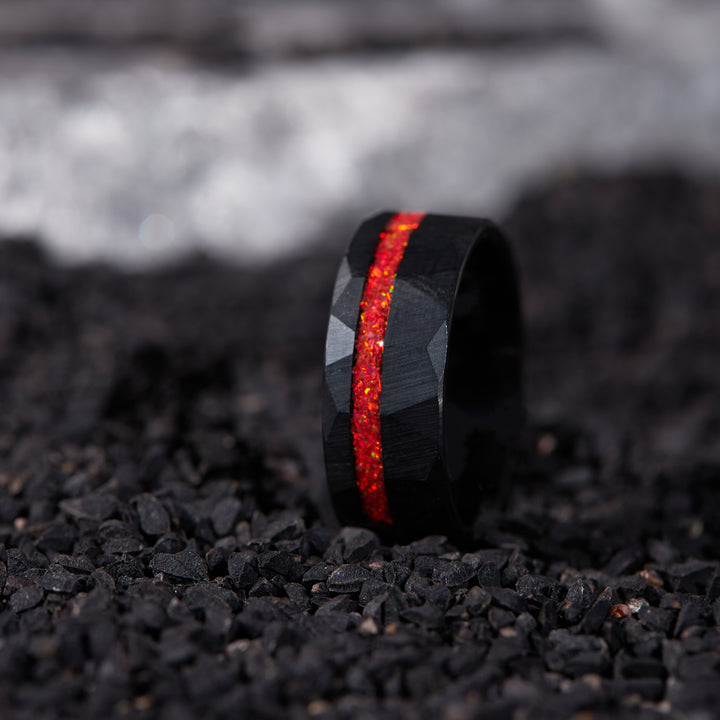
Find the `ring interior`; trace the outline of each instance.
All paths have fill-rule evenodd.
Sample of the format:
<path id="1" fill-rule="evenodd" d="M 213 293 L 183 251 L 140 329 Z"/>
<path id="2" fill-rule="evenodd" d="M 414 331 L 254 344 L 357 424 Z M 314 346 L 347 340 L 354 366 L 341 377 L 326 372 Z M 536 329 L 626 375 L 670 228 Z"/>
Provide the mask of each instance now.
<path id="1" fill-rule="evenodd" d="M 460 279 L 451 317 L 446 364 L 444 398 L 444 449 L 453 502 L 460 519 L 467 526 L 472 524 L 482 499 L 496 494 L 504 473 L 509 447 L 523 420 L 522 385 L 521 381 L 522 331 L 520 302 L 514 262 L 508 245 L 497 229 L 490 227 L 483 231 L 469 252 Z"/>

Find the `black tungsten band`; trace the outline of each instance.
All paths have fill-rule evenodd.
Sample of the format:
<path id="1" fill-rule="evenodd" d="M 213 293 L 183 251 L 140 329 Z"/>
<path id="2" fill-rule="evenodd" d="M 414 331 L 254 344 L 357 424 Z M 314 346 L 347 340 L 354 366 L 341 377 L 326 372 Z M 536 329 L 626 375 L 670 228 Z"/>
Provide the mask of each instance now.
<path id="1" fill-rule="evenodd" d="M 383 213 L 364 222 L 355 235 L 340 268 L 334 292 L 327 338 L 323 398 L 323 432 L 328 483 L 336 512 L 342 524 L 369 525 L 386 537 L 401 541 L 439 532 L 459 541 L 467 541 L 479 507 L 503 478 L 509 446 L 523 419 L 521 371 L 522 322 L 516 271 L 509 246 L 496 226 L 485 220 L 451 216 Z M 378 392 L 379 402 L 372 403 L 373 392 Z"/>

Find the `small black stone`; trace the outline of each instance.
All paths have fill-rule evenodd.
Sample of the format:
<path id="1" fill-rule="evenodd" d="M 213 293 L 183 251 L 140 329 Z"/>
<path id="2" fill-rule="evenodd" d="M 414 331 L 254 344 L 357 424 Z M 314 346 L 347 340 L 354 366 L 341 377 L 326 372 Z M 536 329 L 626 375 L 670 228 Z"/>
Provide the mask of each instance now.
<path id="1" fill-rule="evenodd" d="M 507 588 L 493 587 L 488 589 L 493 600 L 496 604 L 511 611 L 517 615 L 527 610 L 527 602 L 516 592 Z"/>
<path id="2" fill-rule="evenodd" d="M 162 553 L 158 553 L 153 556 L 150 562 L 151 569 L 157 573 L 161 572 L 167 575 L 184 580 L 199 581 L 207 581 L 209 578 L 206 562 L 198 554 L 190 550 L 185 550 L 174 554 Z"/>
<path id="3" fill-rule="evenodd" d="M 86 557 L 82 555 L 72 555 L 74 556 L 58 554 L 53 557 L 53 562 L 71 572 L 90 575 L 95 569 L 95 567 L 91 561 Z"/>
<path id="4" fill-rule="evenodd" d="M 364 606 L 375 598 L 397 590 L 394 585 L 392 585 L 372 578 L 365 581 L 361 587 L 358 600 L 361 606 Z"/>
<path id="5" fill-rule="evenodd" d="M 600 594 L 586 613 L 581 623 L 581 631 L 588 634 L 593 634 L 597 633 L 608 616 L 610 610 L 614 603 L 614 594 L 611 587 L 606 587 Z"/>
<path id="6" fill-rule="evenodd" d="M 667 671 L 662 661 L 654 658 L 646 657 L 635 657 L 622 649 L 615 659 L 615 673 L 617 677 L 631 678 L 656 678 L 664 680 L 667 675 Z"/>
<path id="7" fill-rule="evenodd" d="M 687 561 L 689 562 L 674 564 L 669 568 L 669 572 L 673 585 L 674 591 L 699 595 L 705 594 L 709 584 L 715 576 L 717 569 L 717 564 L 698 561 Z"/>
<path id="8" fill-rule="evenodd" d="M 360 562 L 369 559 L 372 554 L 380 545 L 379 539 L 375 533 L 364 528 L 346 527 L 340 532 L 339 539 L 343 546 L 343 558 L 345 562 L 350 563 Z"/>
<path id="9" fill-rule="evenodd" d="M 413 623 L 425 629 L 435 629 L 442 626 L 444 619 L 444 615 L 441 609 L 429 602 L 425 602 L 423 605 L 408 608 L 400 612 L 400 618 L 405 621 Z"/>
<path id="10" fill-rule="evenodd" d="M 134 537 L 122 537 L 118 538 L 112 538 L 104 542 L 102 546 L 103 552 L 109 555 L 122 555 L 127 553 L 134 554 L 140 553 L 144 548 L 143 543 L 138 539 Z"/>
<path id="11" fill-rule="evenodd" d="M 264 577 L 259 577 L 248 591 L 248 595 L 252 597 L 278 596 L 278 588 L 269 580 Z"/>
<path id="12" fill-rule="evenodd" d="M 106 520 L 114 515 L 117 511 L 118 505 L 116 499 L 109 495 L 104 493 L 92 493 L 81 497 L 63 500 L 59 504 L 61 509 L 69 516 L 78 519 L 90 519 L 100 521 Z"/>
<path id="13" fill-rule="evenodd" d="M 319 607 L 316 612 L 316 615 L 323 616 L 330 614 L 337 613 L 343 616 L 345 622 L 347 619 L 347 614 L 354 612 L 357 608 L 357 604 L 350 595 L 340 595 L 329 600 Z M 346 626 L 344 621 L 343 628 Z"/>
<path id="14" fill-rule="evenodd" d="M 519 578 L 516 583 L 515 588 L 520 596 L 538 603 L 543 603 L 547 598 L 551 599 L 555 602 L 560 602 L 564 596 L 566 592 L 561 583 L 549 577 L 531 573 L 527 573 Z"/>
<path id="15" fill-rule="evenodd" d="M 40 551 L 45 552 L 52 551 L 60 553 L 71 553 L 78 536 L 77 530 L 69 523 L 57 523 L 52 525 L 43 532 L 37 542 L 37 546 Z"/>
<path id="16" fill-rule="evenodd" d="M 78 582 L 75 577 L 59 565 L 55 565 L 50 567 L 40 579 L 39 583 L 44 590 L 48 592 L 54 592 L 72 595 L 78 591 Z"/>
<path id="17" fill-rule="evenodd" d="M 162 503 L 152 495 L 148 494 L 143 494 L 138 497 L 136 503 L 140 526 L 143 532 L 150 537 L 165 535 L 170 529 L 170 522 L 168 514 Z"/>
<path id="18" fill-rule="evenodd" d="M 278 574 L 286 578 L 291 581 L 298 581 L 302 578 L 304 573 L 301 565 L 291 554 L 285 551 L 267 551 L 258 555 L 257 560 L 259 572 L 267 577 Z"/>
<path id="19" fill-rule="evenodd" d="M 678 637 L 687 629 L 700 624 L 703 611 L 702 605 L 698 602 L 689 602 L 682 607 L 678 615 L 675 625 L 674 632 L 674 636 Z"/>
<path id="20" fill-rule="evenodd" d="M 666 635 L 670 634 L 676 619 L 676 615 L 671 611 L 658 608 L 649 605 L 645 605 L 640 610 L 638 614 L 639 620 L 645 625 L 650 628 L 661 632 Z"/>
<path id="21" fill-rule="evenodd" d="M 22 575 L 29 567 L 29 562 L 24 552 L 17 548 L 9 548 L 6 553 L 7 561 L 7 575 Z"/>
<path id="22" fill-rule="evenodd" d="M 308 610 L 310 607 L 310 601 L 307 592 L 302 584 L 298 583 L 291 583 L 286 584 L 284 588 L 287 595 L 293 602 L 298 609 L 302 611 Z"/>
<path id="23" fill-rule="evenodd" d="M 482 564 L 477 574 L 478 582 L 482 587 L 488 588 L 499 587 L 501 583 L 500 571 L 498 565 L 493 561 L 489 561 Z"/>
<path id="24" fill-rule="evenodd" d="M 320 562 L 310 567 L 303 575 L 302 582 L 308 584 L 314 584 L 320 582 L 325 582 L 330 575 L 338 567 L 334 564 L 325 562 Z"/>
<path id="25" fill-rule="evenodd" d="M 216 534 L 221 537 L 227 535 L 233 528 L 242 508 L 240 501 L 233 497 L 219 501 L 212 511 L 211 517 L 211 521 Z"/>
<path id="26" fill-rule="evenodd" d="M 228 573 L 238 588 L 248 588 L 254 584 L 258 577 L 257 564 L 257 559 L 254 553 L 250 552 L 231 553 L 227 559 Z"/>
<path id="27" fill-rule="evenodd" d="M 339 593 L 351 593 L 360 591 L 364 583 L 370 576 L 369 571 L 358 565 L 346 564 L 340 566 L 331 573 L 326 580 L 326 584 L 329 591 Z"/>
<path id="28" fill-rule="evenodd" d="M 486 590 L 479 587 L 474 587 L 466 594 L 463 604 L 471 616 L 478 616 L 484 613 L 489 607 L 492 601 L 492 595 Z"/>
<path id="29" fill-rule="evenodd" d="M 597 589 L 597 583 L 592 580 L 588 580 L 584 578 L 577 578 L 569 587 L 563 603 L 560 609 L 560 613 L 568 622 L 573 623 L 577 622 L 583 615 L 586 610 L 590 608 L 596 599 Z"/>
<path id="30" fill-rule="evenodd" d="M 507 627 L 514 624 L 516 619 L 516 615 L 513 612 L 496 607 L 491 607 L 488 613 L 488 619 L 492 628 L 497 632 L 503 627 Z"/>
<path id="31" fill-rule="evenodd" d="M 468 565 L 460 561 L 447 561 L 433 568 L 432 578 L 436 582 L 440 582 L 448 587 L 453 588 L 464 586 L 474 574 L 472 568 Z"/>
<path id="32" fill-rule="evenodd" d="M 16 613 L 20 613 L 35 607 L 41 603 L 44 597 L 43 590 L 39 586 L 34 583 L 30 583 L 19 588 L 10 596 L 9 605 L 11 610 Z"/>
<path id="33" fill-rule="evenodd" d="M 292 512 L 292 514 L 287 514 L 269 523 L 263 535 L 271 541 L 277 543 L 284 541 L 296 539 L 302 535 L 305 529 L 305 525 L 303 519 Z"/>

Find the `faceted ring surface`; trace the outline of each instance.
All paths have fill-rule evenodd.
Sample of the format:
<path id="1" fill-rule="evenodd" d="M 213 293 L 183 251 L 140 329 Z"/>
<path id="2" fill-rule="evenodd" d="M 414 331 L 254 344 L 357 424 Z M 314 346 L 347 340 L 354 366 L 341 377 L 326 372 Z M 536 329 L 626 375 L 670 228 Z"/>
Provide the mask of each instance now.
<path id="1" fill-rule="evenodd" d="M 403 541 L 431 534 L 443 534 L 459 542 L 471 541 L 473 524 L 482 502 L 502 484 L 510 445 L 523 420 L 521 308 L 515 264 L 508 244 L 495 224 L 483 219 L 414 213 L 387 213 L 367 219 L 357 231 L 341 263 L 334 290 L 327 335 L 323 392 L 323 433 L 327 480 L 336 512 L 342 524 L 370 526 L 386 538 Z"/>

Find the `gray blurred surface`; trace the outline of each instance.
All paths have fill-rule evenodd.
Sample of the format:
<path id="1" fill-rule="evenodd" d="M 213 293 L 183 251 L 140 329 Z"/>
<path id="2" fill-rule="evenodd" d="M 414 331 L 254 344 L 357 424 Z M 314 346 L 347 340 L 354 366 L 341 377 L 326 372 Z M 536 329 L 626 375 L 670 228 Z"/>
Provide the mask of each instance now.
<path id="1" fill-rule="evenodd" d="M 181 3 L 170 21 L 166 3 L 149 12 L 145 3 L 112 4 L 105 15 L 80 0 L 64 0 L 53 13 L 42 13 L 42 2 L 0 1 L 0 234 L 39 234 L 52 253 L 69 263 L 100 258 L 135 267 L 156 263 L 196 248 L 251 264 L 301 248 L 334 223 L 392 207 L 499 216 L 525 187 L 560 174 L 670 165 L 691 173 L 718 173 L 720 164 L 720 3 L 672 0 L 600 0 L 589 2 L 426 3 L 421 13 L 406 2 L 379 3 L 362 13 L 356 3 L 214 4 Z M 514 23 L 508 7 L 518 10 Z"/>

